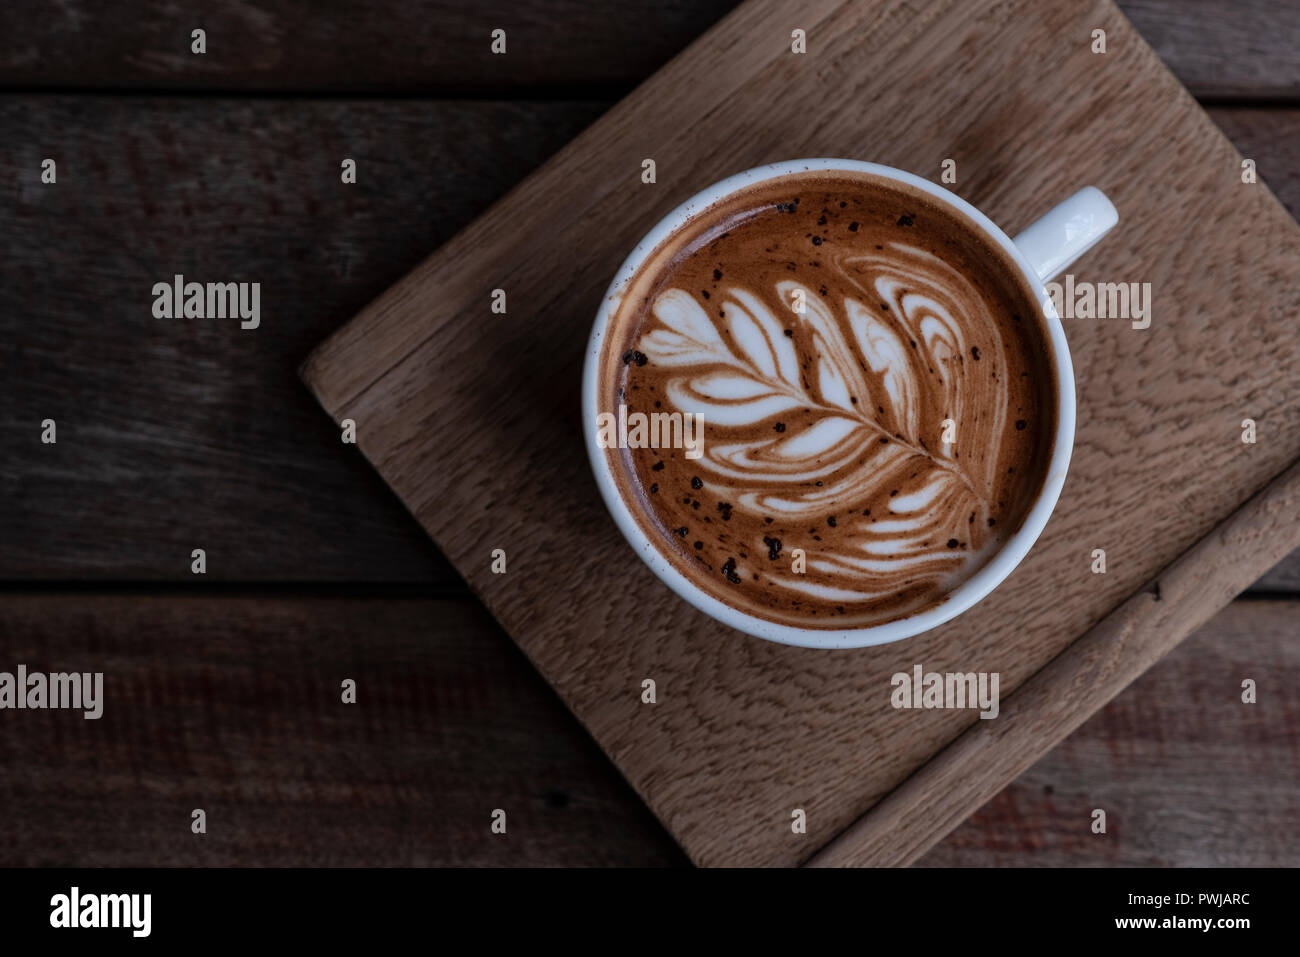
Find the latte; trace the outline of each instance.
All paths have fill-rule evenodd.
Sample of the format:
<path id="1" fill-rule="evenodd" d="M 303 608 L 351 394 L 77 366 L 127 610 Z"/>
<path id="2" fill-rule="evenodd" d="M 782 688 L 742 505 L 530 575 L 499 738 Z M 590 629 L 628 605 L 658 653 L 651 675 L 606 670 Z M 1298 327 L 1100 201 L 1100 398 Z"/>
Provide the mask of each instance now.
<path id="1" fill-rule="evenodd" d="M 836 629 L 872 626 L 932 608 L 986 563 L 1023 521 L 1043 485 L 1057 425 L 1057 384 L 1042 308 L 1013 261 L 959 212 L 902 183 L 863 173 L 836 171 L 787 175 L 746 188 L 697 213 L 647 257 L 621 297 L 604 342 L 597 389 L 599 411 L 625 421 L 701 420 L 701 440 L 693 449 L 666 443 L 625 443 L 605 451 L 620 492 L 648 539 L 683 575 L 713 597 L 750 615 L 796 627 Z"/>

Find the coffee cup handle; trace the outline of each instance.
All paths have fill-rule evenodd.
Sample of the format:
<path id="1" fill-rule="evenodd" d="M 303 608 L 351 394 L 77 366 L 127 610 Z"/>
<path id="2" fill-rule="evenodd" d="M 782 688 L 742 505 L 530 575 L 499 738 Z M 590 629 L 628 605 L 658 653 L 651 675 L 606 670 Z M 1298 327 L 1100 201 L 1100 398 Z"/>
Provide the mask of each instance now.
<path id="1" fill-rule="evenodd" d="M 1013 238 L 1013 242 L 1028 261 L 1041 281 L 1045 282 L 1060 274 L 1096 243 L 1118 223 L 1118 212 L 1107 196 L 1094 186 L 1087 186 L 1060 203 Z"/>

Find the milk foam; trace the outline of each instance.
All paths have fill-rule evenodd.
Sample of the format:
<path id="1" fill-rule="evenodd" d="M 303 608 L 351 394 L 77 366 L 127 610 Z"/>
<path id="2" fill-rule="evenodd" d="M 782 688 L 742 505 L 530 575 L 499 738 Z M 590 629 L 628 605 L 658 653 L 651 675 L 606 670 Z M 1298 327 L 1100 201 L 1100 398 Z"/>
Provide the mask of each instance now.
<path id="1" fill-rule="evenodd" d="M 1038 421 L 1031 436 L 1018 435 L 1012 419 L 1028 417 L 1025 378 L 1036 365 L 989 275 L 954 267 L 964 256 L 937 242 L 923 215 L 909 214 L 923 229 L 893 234 L 894 212 L 881 212 L 861 230 L 853 204 L 842 217 L 828 197 L 817 224 L 770 214 L 767 231 L 732 236 L 730 231 L 698 249 L 646 295 L 643 315 L 628 343 L 648 358 L 647 366 L 627 372 L 626 394 L 653 400 L 655 410 L 703 414 L 707 426 L 703 457 L 687 466 L 670 458 L 648 473 L 650 459 L 631 465 L 658 491 L 643 498 L 672 534 L 665 539 L 691 573 L 734 604 L 755 603 L 768 617 L 831 627 L 837 614 L 870 624 L 934 602 L 983 563 L 1020 517 L 1033 490 L 1013 496 L 1017 483 L 1038 481 L 1026 465 L 1026 441 L 1038 442 L 1047 433 Z M 723 586 L 715 575 L 725 555 L 738 573 Z M 790 550 L 804 549 L 807 570 L 793 571 Z M 1008 479 L 1019 463 L 1025 478 Z M 791 234 L 775 232 L 788 221 Z"/>

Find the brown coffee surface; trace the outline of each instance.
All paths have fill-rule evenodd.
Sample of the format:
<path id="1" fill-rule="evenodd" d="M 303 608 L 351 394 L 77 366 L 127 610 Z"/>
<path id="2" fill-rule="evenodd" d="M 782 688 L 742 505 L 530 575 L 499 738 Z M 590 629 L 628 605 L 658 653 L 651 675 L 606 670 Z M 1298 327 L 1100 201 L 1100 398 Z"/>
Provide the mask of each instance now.
<path id="1" fill-rule="evenodd" d="M 840 629 L 884 623 L 932 607 L 981 567 L 1022 523 L 1045 480 L 1058 414 L 1050 341 L 1033 292 L 1004 251 L 987 243 L 964 215 L 909 187 L 863 173 L 794 174 L 748 188 L 698 213 L 647 258 L 616 308 L 604 343 L 598 410 L 666 426 L 669 415 L 703 414 L 702 454 L 691 459 L 683 447 L 609 448 L 612 471 L 640 527 L 680 572 L 722 602 L 768 620 L 801 627 Z M 628 428 L 629 446 L 652 440 Z"/>

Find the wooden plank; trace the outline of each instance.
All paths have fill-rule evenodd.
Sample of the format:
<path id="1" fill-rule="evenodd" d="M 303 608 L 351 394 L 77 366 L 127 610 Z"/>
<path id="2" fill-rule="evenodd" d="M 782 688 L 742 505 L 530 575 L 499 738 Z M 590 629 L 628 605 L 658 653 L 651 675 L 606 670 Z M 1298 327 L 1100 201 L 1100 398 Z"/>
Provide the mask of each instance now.
<path id="1" fill-rule="evenodd" d="M 772 0 L 750 0 L 316 351 L 303 373 L 329 413 L 364 424 L 360 446 L 694 858 L 700 863 L 792 863 L 810 856 L 964 730 L 971 717 L 953 712 L 894 712 L 888 702 L 889 677 L 905 662 L 938 671 L 998 670 L 1007 694 L 1300 455 L 1300 349 L 1291 333 L 1300 293 L 1289 281 L 1300 253 L 1300 229 L 1265 189 L 1240 184 L 1240 158 L 1108 2 L 964 4 L 959 18 L 943 0 L 923 4 L 823 2 L 804 9 L 807 28 L 825 44 L 815 61 L 784 53 L 789 17 Z M 1164 306 L 1145 333 L 1121 323 L 1073 322 L 1067 327 L 1080 386 L 1081 424 L 1070 479 L 1048 532 L 1015 575 L 981 606 L 928 636 L 851 655 L 816 655 L 741 638 L 674 601 L 630 556 L 596 498 L 576 435 L 574 399 L 582 347 L 598 297 L 623 254 L 651 223 L 691 192 L 737 168 L 782 157 L 849 152 L 876 143 L 876 160 L 924 172 L 953 155 L 964 173 L 958 190 L 1014 232 L 1073 187 L 1092 181 L 1113 195 L 1126 225 L 1074 269 L 1080 279 L 1151 282 Z M 1103 69 L 1084 43 L 1066 54 L 1057 43 L 1102 25 L 1111 49 Z M 899 92 L 926 121 L 907 136 L 878 137 L 897 120 Z M 1263 424 L 1268 440 L 1245 447 L 1238 428 L 1246 408 Z M 488 322 L 487 293 L 510 289 L 511 318 Z M 646 713 L 636 691 L 653 674 L 666 702 Z M 915 83 L 927 64 L 960 59 L 967 67 Z M 488 573 L 492 546 L 514 555 L 510 575 Z M 1100 545 L 1111 554 L 1106 576 L 1089 574 L 1089 552 Z M 646 155 L 658 162 L 659 182 L 647 189 L 636 175 Z M 809 834 L 789 833 L 793 806 L 809 811 Z M 1260 575 L 1262 555 L 1229 556 Z M 1004 71 L 1001 47 L 1017 51 L 1018 71 Z"/>
<path id="2" fill-rule="evenodd" d="M 442 96 L 518 94 L 538 85 L 573 88 L 634 83 L 651 73 L 734 6 L 734 0 L 642 0 L 616 5 L 587 0 L 439 2 L 420 4 L 384 3 L 361 6 L 341 0 L 228 0 L 206 3 L 202 11 L 182 12 L 161 0 L 146 0 L 130 14 L 86 0 L 70 0 L 57 10 L 19 2 L 32 8 L 25 16 L 13 10 L 0 44 L 0 83 L 7 86 L 86 87 L 407 93 Z M 207 30 L 207 53 L 199 57 L 191 53 L 191 31 L 197 26 Z M 506 29 L 506 55 L 491 53 L 492 30 Z"/>
<path id="3" fill-rule="evenodd" d="M 226 865 L 272 866 L 358 864 L 654 865 L 684 861 L 671 840 L 492 621 L 468 601 L 121 597 L 73 595 L 0 597 L 1 671 L 41 660 L 47 668 L 103 668 L 110 697 L 101 726 L 65 715 L 12 714 L 0 741 L 7 830 L 0 838 L 0 865 Z M 919 866 L 1294 865 L 1299 859 L 1293 732 L 1299 704 L 1300 656 L 1292 601 L 1235 601 L 919 860 Z M 478 795 L 497 795 L 510 809 L 509 849 L 483 839 Z M 355 720 L 332 703 L 336 677 L 358 664 L 365 717 Z M 217 792 L 223 799 L 206 842 L 190 838 L 184 814 Z M 1108 808 L 1110 834 L 1096 839 L 1086 829 L 1093 806 Z M 1238 704 L 1239 679 L 1255 674 L 1260 685 L 1259 705 Z"/>
<path id="4" fill-rule="evenodd" d="M 1275 0 L 1122 0 L 1120 6 L 1140 33 L 1196 97 L 1293 100 L 1300 95 L 1300 6 Z"/>
<path id="5" fill-rule="evenodd" d="M 471 600 L 89 595 L 0 596 L 0 671 L 102 671 L 103 717 L 86 721 L 78 711 L 6 711 L 0 738 L 0 793 L 4 793 L 0 866 L 158 866 L 659 865 L 684 863 L 681 853 L 563 706 L 485 613 Z M 191 810 L 206 810 L 208 832 L 200 837 L 190 832 Z M 343 679 L 357 681 L 356 705 L 340 702 Z M 507 834 L 491 834 L 491 814 L 506 809 Z"/>
<path id="6" fill-rule="evenodd" d="M 0 520 L 0 579 L 189 579 L 192 548 L 206 549 L 208 580 L 410 581 L 458 584 L 458 578 L 380 481 L 323 417 L 293 372 L 310 346 L 472 218 L 601 111 L 601 104 L 488 104 L 17 97 L 0 100 L 0 162 L 11 201 L 0 203 L 0 233 L 6 237 L 6 281 L 0 285 L 0 493 L 7 505 Z M 152 285 L 180 273 L 193 280 L 260 282 L 263 314 L 259 328 L 241 331 L 237 321 L 154 319 Z M 356 186 L 339 181 L 343 156 L 359 162 Z M 41 160 L 57 160 L 57 185 L 39 183 Z M 41 444 L 41 421 L 56 420 L 58 444 Z"/>
<path id="7" fill-rule="evenodd" d="M 430 4 L 372 3 L 363 7 L 337 0 L 224 0 L 205 4 L 201 14 L 181 12 L 161 0 L 134 4 L 128 17 L 111 5 L 82 0 L 66 0 L 54 8 L 29 0 L 10 2 L 5 32 L 0 37 L 0 85 L 11 88 L 354 92 L 485 96 L 535 95 L 539 88 L 565 94 L 597 87 L 626 89 L 644 79 L 735 6 L 734 0 L 661 0 L 614 4 L 591 0 L 482 0 L 472 5 L 444 0 Z M 1276 0 L 1123 0 L 1120 6 L 1159 55 L 1195 94 L 1208 96 L 1293 97 L 1300 95 L 1300 10 Z M 497 27 L 507 30 L 507 55 L 492 55 L 489 34 Z M 200 57 L 190 53 L 192 28 L 207 30 L 207 52 Z"/>
<path id="8" fill-rule="evenodd" d="M 1004 699 L 997 721 L 978 721 L 824 848 L 809 862 L 815 866 L 879 866 L 911 863 L 1079 725 L 1245 588 L 1258 570 L 1300 544 L 1300 459 L 1292 467 L 1069 646 Z M 1246 562 L 1223 560 L 1229 556 L 1251 556 Z"/>
<path id="9" fill-rule="evenodd" d="M 1296 759 L 1296 729 L 1300 724 L 1300 642 L 1296 641 L 1300 609 L 1294 600 L 1234 602 L 918 860 L 918 866 L 1018 866 L 1295 867 L 1300 861 L 1300 763 Z M 1243 704 L 1241 683 L 1249 677 L 1258 684 L 1257 704 Z M 1093 808 L 1107 811 L 1106 834 L 1091 833 Z"/>

